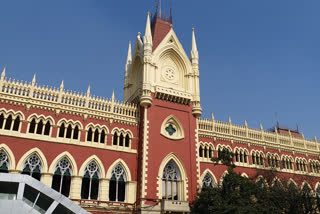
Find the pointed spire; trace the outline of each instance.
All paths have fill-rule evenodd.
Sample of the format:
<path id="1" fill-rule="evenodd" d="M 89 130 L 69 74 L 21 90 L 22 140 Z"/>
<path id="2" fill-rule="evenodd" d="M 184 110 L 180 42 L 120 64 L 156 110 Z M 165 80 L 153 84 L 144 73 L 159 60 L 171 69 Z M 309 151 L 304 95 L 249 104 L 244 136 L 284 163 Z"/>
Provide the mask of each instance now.
<path id="1" fill-rule="evenodd" d="M 3 71 L 1 75 L 1 79 L 3 79 L 5 76 L 6 71 L 6 67 L 5 65 Z"/>
<path id="2" fill-rule="evenodd" d="M 32 85 L 34 85 L 36 81 L 36 74 L 35 72 L 32 80 Z"/>
<path id="3" fill-rule="evenodd" d="M 228 121 L 229 119 L 229 123 L 230 125 L 232 123 L 230 115 L 229 117 Z"/>
<path id="4" fill-rule="evenodd" d="M 150 16 L 150 12 L 148 12 L 147 15 L 147 19 L 145 31 L 144 37 L 144 41 L 146 44 L 146 39 L 148 40 L 147 42 L 151 42 L 152 44 L 152 38 L 151 27 Z M 147 39 L 150 39 L 151 37 L 151 41 Z"/>
<path id="5" fill-rule="evenodd" d="M 64 87 L 64 80 L 61 81 L 60 89 L 61 91 Z"/>
<path id="6" fill-rule="evenodd" d="M 132 62 L 132 56 L 131 45 L 131 41 L 129 41 L 129 45 L 128 50 L 127 60 L 126 63 L 129 64 Z"/>
<path id="7" fill-rule="evenodd" d="M 112 98 L 112 102 L 114 102 L 115 98 L 114 90 L 113 89 L 111 100 Z"/>
<path id="8" fill-rule="evenodd" d="M 245 127 L 248 127 L 247 121 L 245 119 Z"/>
<path id="9" fill-rule="evenodd" d="M 318 137 L 314 136 L 314 141 L 317 142 L 317 138 Z"/>
<path id="10" fill-rule="evenodd" d="M 261 121 L 260 124 L 260 130 L 263 130 L 263 127 Z"/>
<path id="11" fill-rule="evenodd" d="M 90 83 L 87 90 L 87 96 L 91 95 L 90 94 Z"/>
<path id="12" fill-rule="evenodd" d="M 211 120 L 214 121 L 214 114 L 212 112 L 211 116 Z"/>
<path id="13" fill-rule="evenodd" d="M 195 35 L 194 28 L 192 28 L 192 37 L 191 52 L 191 62 L 194 63 L 198 63 L 199 55 L 197 47 Z"/>

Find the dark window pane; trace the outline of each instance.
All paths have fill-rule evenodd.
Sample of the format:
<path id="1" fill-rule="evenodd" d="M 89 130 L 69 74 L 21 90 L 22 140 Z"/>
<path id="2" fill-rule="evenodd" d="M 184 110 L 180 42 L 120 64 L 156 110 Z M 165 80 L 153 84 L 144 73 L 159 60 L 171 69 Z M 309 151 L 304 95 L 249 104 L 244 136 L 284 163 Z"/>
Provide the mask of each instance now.
<path id="1" fill-rule="evenodd" d="M 118 201 L 124 201 L 125 199 L 125 185 L 126 187 L 124 180 L 123 182 L 123 178 L 121 182 L 119 179 L 118 184 Z"/>
<path id="2" fill-rule="evenodd" d="M 67 129 L 66 138 L 71 139 L 72 127 L 70 124 Z"/>
<path id="3" fill-rule="evenodd" d="M 95 200 L 99 199 L 98 198 L 99 188 L 99 179 L 92 179 L 91 188 L 91 195 L 90 199 Z"/>
<path id="4" fill-rule="evenodd" d="M 99 136 L 98 128 L 97 130 L 96 128 L 94 135 L 94 142 L 98 142 Z"/>
<path id="5" fill-rule="evenodd" d="M 90 127 L 87 134 L 87 141 L 91 142 L 92 140 L 92 130 Z"/>
<path id="6" fill-rule="evenodd" d="M 73 135 L 73 139 L 77 140 L 79 135 L 79 130 L 78 126 L 75 126 Z"/>
<path id="7" fill-rule="evenodd" d="M 75 214 L 75 213 L 68 209 L 64 206 L 60 204 L 58 204 L 58 205 L 52 213 L 53 214 Z"/>
<path id="8" fill-rule="evenodd" d="M 38 124 L 36 134 L 42 134 L 43 127 L 43 123 L 41 119 L 40 122 Z"/>
<path id="9" fill-rule="evenodd" d="M 19 116 L 14 120 L 13 131 L 18 131 L 19 129 L 20 121 L 20 117 Z"/>
<path id="10" fill-rule="evenodd" d="M 117 141 L 118 137 L 117 133 L 115 131 L 113 138 L 113 145 L 117 145 Z"/>
<path id="11" fill-rule="evenodd" d="M 4 121 L 4 116 L 2 113 L 0 116 L 0 129 L 2 129 Z"/>
<path id="12" fill-rule="evenodd" d="M 51 125 L 49 121 L 48 121 L 45 126 L 44 135 L 45 135 L 49 136 L 50 132 Z"/>
<path id="13" fill-rule="evenodd" d="M 69 197 L 71 182 L 71 176 L 64 176 L 63 179 L 61 192 L 64 196 Z"/>
<path id="14" fill-rule="evenodd" d="M 105 142 L 105 132 L 106 131 L 102 130 L 100 139 L 100 143 L 104 144 Z"/>
<path id="15" fill-rule="evenodd" d="M 45 213 L 52 203 L 53 201 L 53 199 L 49 198 L 49 197 L 42 193 L 40 193 L 40 195 L 37 201 L 36 200 L 36 204 L 34 208 L 39 211 L 41 212 L 39 213 Z"/>
<path id="16" fill-rule="evenodd" d="M 56 172 L 53 176 L 52 185 L 52 189 L 56 190 L 58 193 L 60 190 L 61 175 L 60 174 L 56 174 Z"/>
<path id="17" fill-rule="evenodd" d="M 88 199 L 89 197 L 89 188 L 90 178 L 85 177 L 84 176 L 82 180 L 81 195 L 81 199 Z"/>
<path id="18" fill-rule="evenodd" d="M 10 114 L 6 121 L 5 128 L 6 130 L 10 130 L 12 122 L 12 117 Z"/>
<path id="19" fill-rule="evenodd" d="M 123 142 L 124 138 L 122 132 L 120 135 L 119 142 L 119 146 L 123 146 Z"/>
<path id="20" fill-rule="evenodd" d="M 63 139 L 65 130 L 65 126 L 63 123 L 60 127 L 59 132 L 59 137 L 62 137 Z"/>
<path id="21" fill-rule="evenodd" d="M 125 147 L 129 147 L 130 139 L 128 134 L 127 133 L 125 140 Z"/>
<path id="22" fill-rule="evenodd" d="M 115 177 L 113 180 L 112 177 L 109 183 L 109 200 L 112 201 L 116 201 L 116 181 Z"/>

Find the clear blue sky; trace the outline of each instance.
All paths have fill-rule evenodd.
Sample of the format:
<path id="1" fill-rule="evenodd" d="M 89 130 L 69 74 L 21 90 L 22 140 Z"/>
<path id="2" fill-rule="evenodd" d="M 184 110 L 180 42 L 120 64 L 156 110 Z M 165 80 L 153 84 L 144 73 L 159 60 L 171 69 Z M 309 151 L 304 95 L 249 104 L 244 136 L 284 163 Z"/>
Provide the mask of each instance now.
<path id="1" fill-rule="evenodd" d="M 298 123 L 306 138 L 312 138 L 316 135 L 320 141 L 319 81 L 320 77 L 320 27 L 319 0 L 204 0 L 200 1 L 188 0 L 172 0 L 174 28 L 188 55 L 190 51 L 191 35 L 191 28 L 195 26 L 200 59 L 200 69 L 201 99 L 204 117 L 210 118 L 213 111 L 217 120 L 227 121 L 230 114 L 233 123 L 242 124 L 246 118 L 250 127 L 258 128 L 261 121 L 265 129 L 275 126 L 275 112 L 277 112 L 280 124 L 294 128 Z M 85 92 L 90 83 L 92 93 L 99 96 L 110 97 L 114 88 L 117 99 L 122 99 L 124 69 L 128 43 L 129 40 L 135 41 L 137 32 L 144 32 L 147 11 L 154 11 L 156 0 L 141 0 L 137 1 L 121 0 L 116 1 L 104 0 L 60 0 L 50 1 L 36 0 L 28 1 L 0 1 L 0 67 L 7 65 L 7 76 L 17 79 L 31 81 L 34 72 L 37 72 L 37 82 L 43 85 L 59 86 L 62 79 L 64 79 L 65 88 Z M 164 5 L 169 0 L 162 0 Z"/>

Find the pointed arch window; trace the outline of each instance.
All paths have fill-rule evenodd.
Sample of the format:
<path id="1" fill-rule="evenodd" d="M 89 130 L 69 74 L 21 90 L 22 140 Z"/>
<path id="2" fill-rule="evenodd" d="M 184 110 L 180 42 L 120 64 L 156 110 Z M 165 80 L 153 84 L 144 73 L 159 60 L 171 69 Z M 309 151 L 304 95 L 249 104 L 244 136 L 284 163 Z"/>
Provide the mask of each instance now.
<path id="1" fill-rule="evenodd" d="M 6 120 L 5 127 L 6 130 L 10 130 L 11 128 L 12 121 L 12 117 L 10 114 Z"/>
<path id="2" fill-rule="evenodd" d="M 130 143 L 130 138 L 128 133 L 125 138 L 125 147 L 129 147 Z"/>
<path id="3" fill-rule="evenodd" d="M 105 132 L 106 131 L 102 130 L 100 139 L 100 143 L 104 144 L 105 142 Z"/>
<path id="4" fill-rule="evenodd" d="M 96 200 L 98 199 L 99 187 L 99 183 L 100 175 L 99 168 L 94 160 L 92 162 L 88 164 L 85 170 L 84 175 L 82 181 L 81 194 L 81 198 L 83 199 Z"/>
<path id="5" fill-rule="evenodd" d="M 99 140 L 99 132 L 97 128 L 94 133 L 94 142 L 98 142 Z"/>
<path id="6" fill-rule="evenodd" d="M 59 137 L 63 138 L 64 136 L 65 131 L 65 127 L 64 123 L 62 123 L 59 129 Z"/>
<path id="7" fill-rule="evenodd" d="M 162 198 L 168 200 L 180 200 L 180 196 L 179 192 L 181 188 L 181 177 L 180 172 L 177 166 L 174 161 L 172 161 L 172 160 L 168 162 L 163 171 L 162 182 Z"/>
<path id="8" fill-rule="evenodd" d="M 52 188 L 61 193 L 65 196 L 68 197 L 70 193 L 71 178 L 72 172 L 72 168 L 70 163 L 68 159 L 66 158 L 62 158 L 64 159 L 60 160 L 55 169 L 52 182 Z"/>
<path id="9" fill-rule="evenodd" d="M 24 164 L 23 171 L 22 169 L 22 174 L 26 174 L 31 176 L 36 179 L 40 181 L 41 177 L 42 164 L 40 159 L 35 153 L 28 158 Z"/>
<path id="10" fill-rule="evenodd" d="M 121 132 L 119 139 L 119 146 L 123 146 L 123 142 L 124 138 L 122 133 Z"/>
<path id="11" fill-rule="evenodd" d="M 14 121 L 13 130 L 14 131 L 18 131 L 19 130 L 20 122 L 20 118 L 18 115 Z"/>
<path id="12" fill-rule="evenodd" d="M 92 128 L 89 128 L 87 135 L 87 141 L 90 142 L 92 141 L 92 134 L 93 136 Z"/>
<path id="13" fill-rule="evenodd" d="M 76 125 L 73 131 L 73 139 L 76 140 L 79 138 L 79 129 L 77 125 Z"/>
<path id="14" fill-rule="evenodd" d="M 208 174 L 207 173 L 202 182 L 202 189 L 213 188 L 214 186 L 213 178 Z"/>
<path id="15" fill-rule="evenodd" d="M 199 151 L 199 157 L 203 157 L 203 149 L 201 145 L 200 144 Z"/>
<path id="16" fill-rule="evenodd" d="M 115 132 L 113 138 L 113 145 L 117 145 L 118 143 L 117 144 L 118 140 L 118 136 L 117 132 Z"/>
<path id="17" fill-rule="evenodd" d="M 36 122 L 35 119 L 32 119 L 32 120 L 29 127 L 29 133 L 34 133 L 35 131 Z"/>
<path id="18" fill-rule="evenodd" d="M 1 150 L 0 151 L 0 173 L 8 173 L 9 171 L 8 172 L 9 166 L 9 162 L 8 157 L 5 151 Z"/>
<path id="19" fill-rule="evenodd" d="M 256 182 L 256 184 L 259 188 L 263 189 L 267 186 L 266 185 L 262 178 L 260 178 L 259 181 Z"/>
<path id="20" fill-rule="evenodd" d="M 49 121 L 48 120 L 45 126 L 44 132 L 44 136 L 45 135 L 49 136 L 51 127 L 51 125 Z"/>
<path id="21" fill-rule="evenodd" d="M 0 116 L 0 129 L 4 128 L 3 127 L 4 121 L 4 116 L 2 113 Z"/>
<path id="22" fill-rule="evenodd" d="M 70 123 L 67 128 L 66 137 L 66 138 L 71 139 L 72 129 L 72 127 Z"/>
<path id="23" fill-rule="evenodd" d="M 111 176 L 109 186 L 109 200 L 112 201 L 121 201 L 121 202 L 125 201 L 126 191 L 126 175 L 124 170 L 121 165 L 118 164 L 113 170 Z"/>
<path id="24" fill-rule="evenodd" d="M 44 121 L 40 120 L 37 126 L 36 134 L 42 135 L 40 134 L 42 134 L 43 126 L 43 122 Z"/>

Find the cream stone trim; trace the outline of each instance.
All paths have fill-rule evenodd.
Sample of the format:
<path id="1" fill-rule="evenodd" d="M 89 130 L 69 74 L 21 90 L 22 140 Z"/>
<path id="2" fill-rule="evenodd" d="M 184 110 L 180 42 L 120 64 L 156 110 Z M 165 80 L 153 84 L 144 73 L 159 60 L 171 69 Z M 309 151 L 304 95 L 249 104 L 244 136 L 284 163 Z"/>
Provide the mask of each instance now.
<path id="1" fill-rule="evenodd" d="M 265 184 L 268 189 L 269 187 L 269 185 L 266 179 L 261 175 L 259 175 L 256 180 L 255 183 L 260 182 L 258 181 L 262 180 L 264 184 Z"/>
<path id="2" fill-rule="evenodd" d="M 240 175 L 245 178 L 249 178 L 249 176 L 244 172 Z"/>
<path id="3" fill-rule="evenodd" d="M 184 130 L 182 125 L 178 119 L 173 115 L 171 115 L 167 117 L 162 123 L 160 131 L 160 134 L 165 137 L 172 140 L 179 140 L 184 139 Z M 169 135 L 166 129 L 168 125 L 172 125 L 173 127 L 176 131 L 173 135 Z"/>
<path id="4" fill-rule="evenodd" d="M 314 191 L 316 194 L 317 189 L 320 185 L 320 182 L 317 182 L 315 185 Z"/>
<path id="5" fill-rule="evenodd" d="M 49 171 L 47 172 L 54 174 L 54 171 L 57 165 L 62 158 L 67 158 L 69 161 L 71 165 L 72 173 L 71 177 L 72 176 L 74 176 L 78 175 L 78 169 L 77 164 L 74 158 L 73 157 L 69 152 L 66 151 L 62 153 L 57 156 L 56 157 L 52 162 L 49 168 Z"/>
<path id="6" fill-rule="evenodd" d="M 25 162 L 31 155 L 35 154 L 39 157 L 41 161 L 41 165 L 42 169 L 41 168 L 41 173 L 47 173 L 48 171 L 48 166 L 47 161 L 45 156 L 39 148 L 33 148 L 26 152 L 20 159 L 16 167 L 16 170 L 22 171 Z"/>
<path id="7" fill-rule="evenodd" d="M 29 115 L 27 119 L 28 123 L 29 121 L 29 126 L 32 119 L 35 119 L 36 123 L 39 123 L 41 119 L 42 120 L 44 121 L 44 126 L 48 120 L 49 121 L 51 122 L 51 126 L 55 125 L 55 121 L 53 117 L 51 116 L 46 116 L 42 114 L 39 115 L 35 113 L 34 113 L 30 115 Z M 28 125 L 28 129 L 29 131 L 29 127 Z"/>
<path id="8" fill-rule="evenodd" d="M 201 142 L 199 142 L 198 127 L 198 120 L 196 120 L 195 138 L 196 142 L 196 156 L 197 166 L 196 164 L 197 168 L 197 182 L 199 187 L 201 184 L 202 179 L 200 177 L 200 160 L 199 149 L 201 145 Z"/>
<path id="9" fill-rule="evenodd" d="M 228 171 L 226 170 L 221 174 L 220 178 L 219 185 L 222 186 L 224 178 L 228 173 Z"/>
<path id="10" fill-rule="evenodd" d="M 10 148 L 5 144 L 0 144 L 0 150 L 2 150 L 7 154 L 9 161 L 9 169 L 7 170 L 11 171 L 9 170 L 14 170 L 15 168 L 15 163 L 16 165 L 15 158 L 15 157 Z"/>
<path id="11" fill-rule="evenodd" d="M 130 170 L 129 168 L 123 159 L 120 158 L 118 159 L 111 164 L 108 169 L 106 176 L 107 179 L 111 179 L 112 172 L 114 168 L 118 165 L 122 165 L 120 166 L 124 169 L 126 176 L 127 182 L 132 181 Z"/>
<path id="12" fill-rule="evenodd" d="M 149 131 L 149 121 L 147 117 L 147 112 L 148 108 L 146 106 L 144 109 L 144 117 L 143 122 L 144 120 L 143 133 L 143 146 L 142 165 L 142 175 L 141 194 L 141 198 L 145 198 L 146 194 L 147 194 L 146 189 L 147 191 L 147 185 L 146 185 L 148 181 L 147 179 L 148 175 L 148 155 Z M 144 202 L 142 202 L 142 205 L 144 205 Z"/>
<path id="13" fill-rule="evenodd" d="M 310 193 L 313 194 L 313 192 L 314 192 L 312 187 L 311 186 L 308 182 L 304 180 L 301 185 L 300 189 L 303 190 L 303 188 L 306 184 L 310 189 Z"/>
<path id="14" fill-rule="evenodd" d="M 71 125 L 73 129 L 74 127 L 78 125 L 79 126 L 79 130 L 80 132 L 82 128 L 83 130 L 83 124 L 78 120 L 75 121 L 71 119 L 68 119 L 68 120 L 64 118 L 60 119 L 57 123 L 57 126 L 59 126 L 58 130 L 59 132 L 59 129 L 63 122 L 65 124 L 65 128 L 67 128 L 69 124 L 70 125 Z"/>
<path id="15" fill-rule="evenodd" d="M 218 182 L 215 176 L 210 169 L 206 169 L 202 174 L 200 178 L 200 182 L 201 181 L 198 187 L 200 192 L 201 188 L 202 188 L 202 182 L 204 178 L 207 174 L 209 174 L 213 180 L 214 185 L 217 186 L 218 184 Z"/>
<path id="16" fill-rule="evenodd" d="M 272 181 L 271 187 L 274 187 L 276 181 L 278 181 L 282 187 L 284 187 L 283 184 L 280 179 L 276 176 L 275 178 L 274 176 L 274 179 Z"/>
<path id="17" fill-rule="evenodd" d="M 88 132 L 89 128 L 96 129 L 98 128 L 100 130 L 100 134 L 102 130 L 105 130 L 106 133 L 104 134 L 109 134 L 110 132 L 107 126 L 106 125 L 96 124 L 95 124 L 91 122 L 92 123 L 87 124 L 85 128 L 86 132 L 87 130 Z"/>
<path id="18" fill-rule="evenodd" d="M 7 110 L 6 108 L 1 108 L 0 110 L 0 114 L 3 113 L 6 119 L 9 115 L 12 115 L 13 120 L 19 115 L 21 118 L 21 120 L 25 120 L 25 114 L 24 116 L 23 112 L 19 111 L 15 111 L 11 109 Z"/>
<path id="19" fill-rule="evenodd" d="M 287 183 L 287 188 L 291 182 L 292 183 L 298 188 L 296 189 L 299 189 L 297 183 L 291 178 L 290 177 Z"/>
<path id="20" fill-rule="evenodd" d="M 188 179 L 186 173 L 186 171 L 182 163 L 178 157 L 173 153 L 170 153 L 163 159 L 159 167 L 158 175 L 157 179 L 158 179 L 157 183 L 158 185 L 157 189 L 158 191 L 157 195 L 159 199 L 162 199 L 162 181 L 163 171 L 168 162 L 172 160 L 173 161 L 174 161 L 178 168 L 180 172 L 182 184 L 181 187 L 180 194 L 182 197 L 181 201 L 187 201 L 188 199 Z"/>
<path id="21" fill-rule="evenodd" d="M 229 145 L 219 144 L 216 146 L 218 152 L 219 151 L 223 151 L 225 149 L 229 150 L 229 152 L 232 152 L 232 149 Z"/>
<path id="22" fill-rule="evenodd" d="M 105 175 L 105 170 L 104 166 L 102 162 L 96 155 L 93 155 L 91 156 L 84 161 L 79 170 L 79 174 L 77 175 L 82 176 L 84 176 L 84 173 L 85 169 L 89 163 L 90 164 L 94 160 L 99 168 L 100 178 L 106 178 L 104 177 Z"/>

